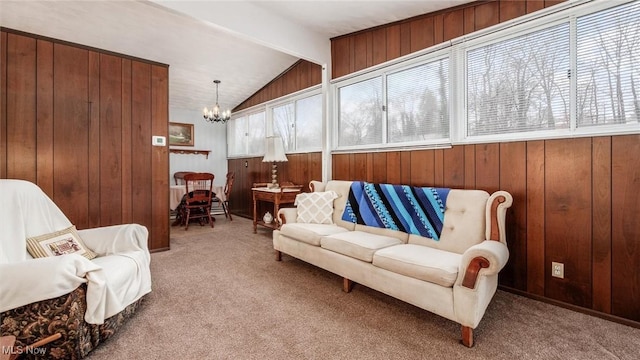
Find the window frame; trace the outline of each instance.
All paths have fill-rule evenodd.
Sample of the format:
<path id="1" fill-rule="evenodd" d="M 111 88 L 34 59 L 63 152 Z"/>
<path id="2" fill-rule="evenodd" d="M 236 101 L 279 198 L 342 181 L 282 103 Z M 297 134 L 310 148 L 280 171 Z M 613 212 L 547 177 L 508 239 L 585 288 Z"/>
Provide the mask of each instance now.
<path id="1" fill-rule="evenodd" d="M 331 110 L 334 130 L 331 135 L 333 145 L 331 150 L 333 153 L 352 152 L 360 150 L 375 151 L 386 151 L 394 149 L 419 148 L 432 148 L 451 147 L 451 119 L 449 121 L 449 134 L 447 138 L 403 142 L 388 142 L 388 99 L 387 76 L 445 59 L 449 59 L 448 75 L 449 79 L 449 97 L 448 110 L 451 118 L 451 113 L 453 107 L 452 100 L 454 95 L 451 91 L 451 85 L 453 77 L 452 50 L 449 46 L 442 48 L 444 46 L 435 46 L 427 53 L 415 53 L 419 55 L 400 58 L 405 60 L 395 60 L 383 67 L 377 68 L 352 76 L 348 76 L 332 81 L 330 86 L 334 105 Z M 381 143 L 362 145 L 339 146 L 340 105 L 339 92 L 340 88 L 378 77 L 382 79 L 382 103 L 386 110 L 383 111 Z"/>
<path id="2" fill-rule="evenodd" d="M 264 154 L 264 152 L 259 154 L 249 153 L 249 129 L 250 131 L 249 117 L 251 116 L 265 111 L 264 107 L 259 105 L 232 114 L 230 121 L 234 121 L 238 118 L 244 117 L 247 118 L 246 123 L 245 131 L 244 154 L 232 154 L 229 147 L 229 142 L 227 139 L 227 158 L 229 159 L 251 157 L 256 157 Z M 268 133 L 266 114 L 265 115 L 265 133 Z M 229 126 L 227 126 L 227 138 L 229 138 Z"/>
<path id="3" fill-rule="evenodd" d="M 283 96 L 233 113 L 230 121 L 240 117 L 246 117 L 261 112 L 265 112 L 265 136 L 270 136 L 274 135 L 274 129 L 273 108 L 288 104 L 299 100 L 318 95 L 322 96 L 322 85 L 315 85 L 293 93 Z M 231 154 L 227 143 L 228 159 L 233 159 L 251 157 L 259 157 L 264 156 L 264 152 L 257 154 L 248 154 L 249 142 L 247 137 L 244 154 Z M 309 153 L 322 151 L 322 141 L 321 145 L 318 149 L 290 150 L 286 151 L 286 154 Z M 229 136 L 229 130 L 227 130 L 227 136 Z M 246 134 L 248 138 L 248 127 Z M 249 126 L 248 120 L 246 125 Z M 295 113 L 295 105 L 294 110 Z"/>
<path id="4" fill-rule="evenodd" d="M 267 112 L 267 124 L 270 124 L 271 133 L 268 125 L 267 130 L 267 135 L 275 135 L 275 125 L 273 117 L 273 108 L 282 106 L 293 103 L 295 108 L 293 110 L 295 118 L 297 109 L 297 101 L 319 95 L 322 97 L 322 89 L 321 85 L 316 85 L 291 94 L 269 101 L 264 104 Z M 313 149 L 314 148 L 306 149 L 298 149 L 290 150 L 292 149 L 285 150 L 285 154 L 292 154 L 316 152 L 322 152 L 322 141 L 320 141 L 320 147 Z M 296 129 L 297 131 L 297 119 L 295 119 Z M 295 141 L 297 144 L 297 134 L 295 137 Z M 323 105 L 321 101 L 321 108 Z M 321 117 L 320 121 L 323 122 Z"/>

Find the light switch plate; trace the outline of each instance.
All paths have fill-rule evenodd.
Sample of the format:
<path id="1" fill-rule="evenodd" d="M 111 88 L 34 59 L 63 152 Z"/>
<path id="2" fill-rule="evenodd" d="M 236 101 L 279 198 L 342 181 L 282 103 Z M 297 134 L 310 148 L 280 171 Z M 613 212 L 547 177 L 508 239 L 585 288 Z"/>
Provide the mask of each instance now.
<path id="1" fill-rule="evenodd" d="M 166 137 L 162 136 L 152 136 L 152 145 L 155 146 L 165 146 L 166 144 Z"/>

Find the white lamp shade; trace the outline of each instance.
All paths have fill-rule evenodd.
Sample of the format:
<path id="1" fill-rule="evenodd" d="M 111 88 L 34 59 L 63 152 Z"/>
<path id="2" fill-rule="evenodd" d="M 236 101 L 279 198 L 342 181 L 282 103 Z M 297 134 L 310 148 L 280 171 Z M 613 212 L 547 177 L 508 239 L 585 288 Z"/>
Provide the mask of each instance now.
<path id="1" fill-rule="evenodd" d="M 287 162 L 288 160 L 285 153 L 282 139 L 278 136 L 268 136 L 265 140 L 265 155 L 262 161 L 265 162 Z"/>

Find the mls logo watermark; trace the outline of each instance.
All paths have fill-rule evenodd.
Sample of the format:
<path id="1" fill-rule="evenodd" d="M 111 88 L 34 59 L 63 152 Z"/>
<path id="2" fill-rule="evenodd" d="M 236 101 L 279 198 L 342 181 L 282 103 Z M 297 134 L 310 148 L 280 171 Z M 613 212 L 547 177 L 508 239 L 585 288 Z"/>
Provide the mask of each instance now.
<path id="1" fill-rule="evenodd" d="M 47 348 L 43 347 L 34 347 L 26 346 L 28 347 L 14 346 L 2 346 L 0 349 L 0 355 L 24 355 L 45 356 Z"/>

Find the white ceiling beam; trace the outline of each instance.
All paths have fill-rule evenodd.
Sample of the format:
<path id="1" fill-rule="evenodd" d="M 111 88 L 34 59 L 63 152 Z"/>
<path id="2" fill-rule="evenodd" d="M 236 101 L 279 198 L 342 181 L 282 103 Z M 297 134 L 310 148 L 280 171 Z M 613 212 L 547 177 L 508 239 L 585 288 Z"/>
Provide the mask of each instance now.
<path id="1" fill-rule="evenodd" d="M 182 1 L 150 0 L 154 3 L 174 11 L 202 21 L 237 36 L 284 53 L 319 64 L 330 64 L 331 52 L 329 39 L 290 20 L 251 2 L 243 1 Z M 202 46 L 215 46 L 215 44 L 202 44 Z"/>

